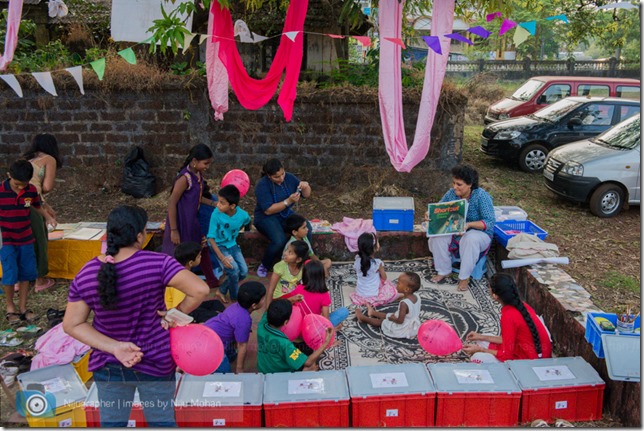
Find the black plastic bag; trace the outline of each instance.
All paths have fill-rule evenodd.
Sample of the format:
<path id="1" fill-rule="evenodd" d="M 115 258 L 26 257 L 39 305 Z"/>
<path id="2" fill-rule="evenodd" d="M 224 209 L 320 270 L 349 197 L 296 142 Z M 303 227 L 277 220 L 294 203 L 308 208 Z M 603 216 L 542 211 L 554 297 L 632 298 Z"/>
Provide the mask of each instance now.
<path id="1" fill-rule="evenodd" d="M 123 178 L 121 187 L 121 191 L 136 198 L 148 198 L 153 196 L 156 192 L 156 179 L 149 169 L 149 165 L 145 159 L 142 148 L 134 146 L 129 152 L 125 158 L 124 163 Z"/>

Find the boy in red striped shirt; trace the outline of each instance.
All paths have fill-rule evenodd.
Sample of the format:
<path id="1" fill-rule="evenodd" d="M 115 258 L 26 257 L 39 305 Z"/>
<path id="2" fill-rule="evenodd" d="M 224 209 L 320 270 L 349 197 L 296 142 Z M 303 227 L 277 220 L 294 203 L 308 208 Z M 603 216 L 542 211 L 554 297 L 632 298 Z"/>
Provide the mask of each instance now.
<path id="1" fill-rule="evenodd" d="M 30 217 L 30 206 L 44 217 L 46 223 L 55 226 L 57 221 L 41 208 L 41 201 L 36 188 L 29 183 L 33 173 L 33 168 L 30 162 L 23 160 L 18 160 L 11 165 L 8 174 L 8 179 L 0 184 L 0 229 L 2 236 L 2 248 L 0 248 L 0 262 L 2 266 L 2 282 L 7 304 L 6 317 L 10 324 L 16 324 L 22 321 L 30 321 L 36 318 L 35 314 L 26 308 L 29 283 L 37 278 L 37 271 L 34 248 L 34 238 L 32 233 Z M 19 313 L 13 301 L 15 283 L 19 283 Z"/>

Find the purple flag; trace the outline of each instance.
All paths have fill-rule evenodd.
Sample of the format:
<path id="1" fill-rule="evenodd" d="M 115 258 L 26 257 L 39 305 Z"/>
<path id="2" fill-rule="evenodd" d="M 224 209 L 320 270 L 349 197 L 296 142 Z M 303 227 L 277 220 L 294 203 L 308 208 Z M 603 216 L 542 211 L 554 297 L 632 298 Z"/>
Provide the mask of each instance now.
<path id="1" fill-rule="evenodd" d="M 470 45 L 473 45 L 473 42 L 468 39 L 460 34 L 458 33 L 454 33 L 450 34 L 445 34 L 444 36 L 452 39 L 460 41 L 466 43 Z"/>
<path id="2" fill-rule="evenodd" d="M 437 54 L 442 55 L 442 51 L 439 38 L 436 36 L 422 36 L 422 38 L 428 46 L 430 48 L 437 53 Z"/>
<path id="3" fill-rule="evenodd" d="M 486 17 L 487 22 L 489 22 L 498 17 L 500 17 L 502 16 L 501 12 L 492 12 L 494 13 L 487 14 Z"/>
<path id="4" fill-rule="evenodd" d="M 517 23 L 507 19 L 505 19 L 501 26 L 499 31 L 499 35 L 503 35 L 504 33 L 517 26 Z"/>
<path id="5" fill-rule="evenodd" d="M 480 26 L 476 26 L 476 27 L 469 28 L 467 31 L 483 38 L 487 38 L 492 34 L 484 28 Z"/>

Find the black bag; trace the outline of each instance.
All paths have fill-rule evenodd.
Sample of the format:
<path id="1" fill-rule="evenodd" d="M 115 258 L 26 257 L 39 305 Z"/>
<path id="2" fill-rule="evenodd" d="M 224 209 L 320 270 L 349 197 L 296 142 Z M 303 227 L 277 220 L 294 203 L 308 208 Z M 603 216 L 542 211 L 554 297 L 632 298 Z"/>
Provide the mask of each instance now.
<path id="1" fill-rule="evenodd" d="M 125 157 L 124 164 L 123 178 L 121 187 L 121 191 L 136 198 L 148 198 L 153 196 L 156 192 L 156 178 L 149 172 L 149 165 L 145 159 L 142 148 L 134 146 Z"/>

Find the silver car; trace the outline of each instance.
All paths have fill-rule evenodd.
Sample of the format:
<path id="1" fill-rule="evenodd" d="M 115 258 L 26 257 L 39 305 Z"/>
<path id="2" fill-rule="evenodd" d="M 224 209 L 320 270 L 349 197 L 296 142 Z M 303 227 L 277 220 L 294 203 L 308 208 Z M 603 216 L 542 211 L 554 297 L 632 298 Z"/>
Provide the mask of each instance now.
<path id="1" fill-rule="evenodd" d="M 559 195 L 577 202 L 588 202 L 592 213 L 597 216 L 605 218 L 616 216 L 626 203 L 639 205 L 641 197 L 640 180 L 640 115 L 636 114 L 596 137 L 566 145 L 551 151 L 547 157 L 543 174 L 547 188 Z"/>

